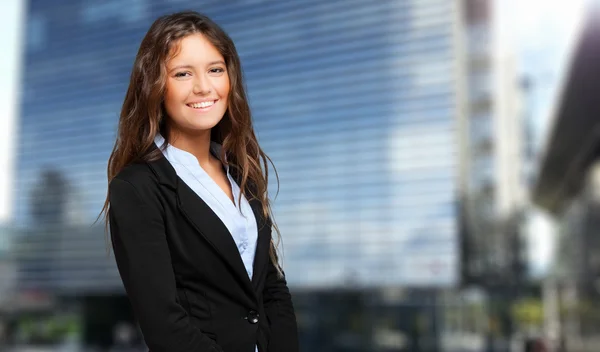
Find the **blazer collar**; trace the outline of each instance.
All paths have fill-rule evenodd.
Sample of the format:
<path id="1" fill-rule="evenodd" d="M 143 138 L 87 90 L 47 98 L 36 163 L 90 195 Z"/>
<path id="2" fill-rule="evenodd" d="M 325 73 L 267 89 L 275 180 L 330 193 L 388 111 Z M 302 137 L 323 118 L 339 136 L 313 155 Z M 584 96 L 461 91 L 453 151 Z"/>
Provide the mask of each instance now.
<path id="1" fill-rule="evenodd" d="M 249 292 L 256 293 L 259 279 L 269 259 L 269 253 L 271 237 L 271 228 L 270 224 L 263 215 L 261 202 L 254 199 L 248 199 L 257 222 L 258 236 L 253 268 L 253 277 L 250 281 L 237 247 L 230 232 L 222 221 L 202 199 L 187 185 L 178 177 L 175 170 L 166 158 L 161 155 L 158 159 L 147 163 L 158 179 L 159 184 L 171 189 L 176 193 L 178 208 L 193 226 L 213 247 L 222 257 L 224 262 L 236 273 L 240 281 Z M 155 144 L 151 151 L 159 148 Z M 232 173 L 233 178 L 237 181 L 237 177 Z"/>

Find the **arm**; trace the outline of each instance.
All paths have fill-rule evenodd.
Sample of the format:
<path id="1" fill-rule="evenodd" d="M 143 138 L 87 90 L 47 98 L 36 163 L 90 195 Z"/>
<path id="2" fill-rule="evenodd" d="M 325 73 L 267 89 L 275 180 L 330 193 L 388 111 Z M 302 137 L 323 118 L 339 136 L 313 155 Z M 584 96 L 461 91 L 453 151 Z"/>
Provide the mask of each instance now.
<path id="1" fill-rule="evenodd" d="M 215 342 L 192 325 L 186 311 L 178 302 L 174 275 L 161 212 L 161 205 L 155 191 L 140 193 L 130 182 L 114 178 L 109 187 L 109 197 L 110 201 L 109 216 L 112 243 L 118 269 L 135 315 L 140 325 L 146 344 L 152 352 L 221 352 L 222 350 Z"/>
<path id="2" fill-rule="evenodd" d="M 298 352 L 299 349 L 297 325 L 295 313 L 290 294 L 285 277 L 279 278 L 278 273 L 271 260 L 269 259 L 267 276 L 263 293 L 263 298 L 265 309 L 271 330 L 268 352 Z"/>

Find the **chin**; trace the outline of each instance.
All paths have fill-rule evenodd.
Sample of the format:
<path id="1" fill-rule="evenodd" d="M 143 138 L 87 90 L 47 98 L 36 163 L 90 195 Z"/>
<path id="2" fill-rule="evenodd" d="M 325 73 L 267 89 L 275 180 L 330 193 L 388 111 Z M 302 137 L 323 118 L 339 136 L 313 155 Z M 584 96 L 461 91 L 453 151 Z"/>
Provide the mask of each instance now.
<path id="1" fill-rule="evenodd" d="M 191 123 L 188 127 L 188 129 L 194 131 L 199 132 L 203 131 L 210 130 L 216 126 L 220 120 L 221 119 L 214 121 L 202 121 L 202 123 Z"/>
<path id="2" fill-rule="evenodd" d="M 216 114 L 210 114 L 213 116 L 189 116 L 191 115 L 181 116 L 176 119 L 172 119 L 171 122 L 175 125 L 175 129 L 178 129 L 182 132 L 190 134 L 196 134 L 200 132 L 210 130 L 216 126 L 224 117 Z"/>

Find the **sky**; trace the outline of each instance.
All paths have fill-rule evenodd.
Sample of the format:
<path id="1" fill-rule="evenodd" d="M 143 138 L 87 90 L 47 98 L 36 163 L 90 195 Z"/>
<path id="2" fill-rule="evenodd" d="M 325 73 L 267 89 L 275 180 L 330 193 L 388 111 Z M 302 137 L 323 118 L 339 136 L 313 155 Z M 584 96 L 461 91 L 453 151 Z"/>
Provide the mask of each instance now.
<path id="1" fill-rule="evenodd" d="M 499 4 L 500 30 L 506 38 L 508 44 L 512 46 L 517 54 L 520 67 L 520 72 L 525 74 L 532 79 L 533 87 L 533 115 L 536 128 L 536 145 L 542 149 L 552 118 L 552 102 L 559 90 L 565 70 L 568 66 L 572 47 L 575 42 L 574 38 L 581 29 L 582 16 L 586 0 L 501 0 Z"/>
<path id="2" fill-rule="evenodd" d="M 551 126 L 552 101 L 556 95 L 569 58 L 568 54 L 580 21 L 584 0 L 502 0 L 497 2 L 497 12 L 499 16 L 499 29 L 507 46 L 514 49 L 521 73 L 525 73 L 533 79 L 533 118 L 535 122 L 536 143 L 539 147 L 544 145 L 548 127 Z M 15 119 L 17 115 L 19 58 L 20 52 L 20 36 L 23 32 L 21 23 L 25 0 L 2 0 L 0 4 L 0 11 L 4 19 L 0 23 L 0 45 L 3 49 L 3 55 L 0 55 L 0 120 L 2 124 L 0 131 L 0 150 L 9 151 L 0 153 L 0 224 L 9 221 L 11 216 L 12 167 L 14 152 L 16 129 Z M 537 268 L 545 267 L 551 261 L 553 248 L 553 236 L 546 217 L 542 216 L 534 218 L 531 232 L 535 234 L 530 240 L 531 245 L 531 255 Z"/>
<path id="3" fill-rule="evenodd" d="M 0 55 L 0 121 L 1 125 L 0 132 L 0 155 L 0 225 L 10 220 L 11 210 L 12 167 L 14 154 L 14 144 L 15 140 L 13 137 L 16 133 L 16 123 L 18 93 L 17 86 L 19 66 L 19 37 L 21 33 L 21 23 L 24 1 L 20 0 L 2 0 L 0 4 L 0 13 L 3 17 L 0 23 L 0 47 L 2 47 L 2 55 Z"/>

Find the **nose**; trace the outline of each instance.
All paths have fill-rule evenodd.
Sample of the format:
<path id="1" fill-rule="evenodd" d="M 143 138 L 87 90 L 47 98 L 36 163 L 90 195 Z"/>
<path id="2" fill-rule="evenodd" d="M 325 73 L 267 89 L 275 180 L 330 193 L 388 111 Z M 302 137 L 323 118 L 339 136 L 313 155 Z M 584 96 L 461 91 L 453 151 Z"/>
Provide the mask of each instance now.
<path id="1" fill-rule="evenodd" d="M 211 93 L 211 85 L 209 79 L 204 75 L 197 75 L 195 81 L 194 80 L 193 93 L 196 94 L 201 95 L 205 95 Z"/>

